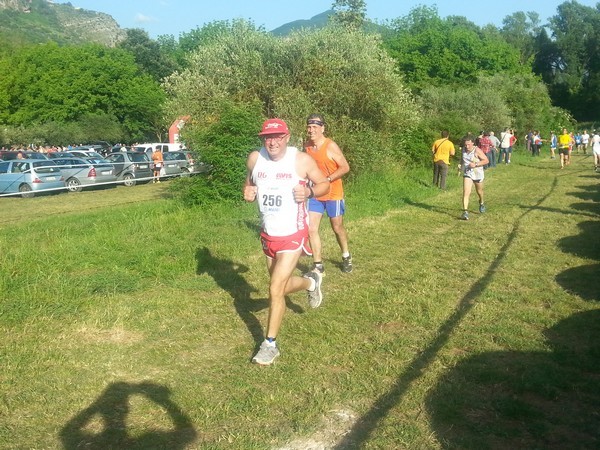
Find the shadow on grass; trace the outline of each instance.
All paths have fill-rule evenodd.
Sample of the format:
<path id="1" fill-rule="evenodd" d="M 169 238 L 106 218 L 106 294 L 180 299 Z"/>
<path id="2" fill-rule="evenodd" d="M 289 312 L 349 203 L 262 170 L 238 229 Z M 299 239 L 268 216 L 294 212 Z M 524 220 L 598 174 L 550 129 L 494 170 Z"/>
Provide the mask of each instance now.
<path id="1" fill-rule="evenodd" d="M 539 206 L 553 193 L 557 186 L 559 180 L 555 177 L 549 192 L 542 197 L 538 202 L 516 219 L 513 229 L 509 234 L 506 241 L 481 278 L 476 281 L 465 295 L 459 302 L 451 316 L 438 328 L 436 336 L 422 352 L 417 355 L 407 364 L 407 368 L 398 378 L 390 389 L 376 400 L 369 411 L 364 416 L 360 417 L 352 428 L 335 448 L 340 450 L 362 448 L 369 439 L 371 434 L 377 427 L 380 421 L 385 418 L 389 411 L 401 401 L 413 382 L 420 378 L 429 365 L 433 362 L 437 354 L 447 342 L 452 333 L 476 303 L 477 299 L 493 280 L 496 271 L 504 260 L 515 239 L 519 233 L 522 220 L 532 211 Z"/>
<path id="2" fill-rule="evenodd" d="M 135 383 L 117 382 L 109 385 L 95 402 L 72 418 L 63 428 L 60 433 L 61 442 L 66 450 L 72 450 L 84 448 L 97 450 L 112 449 L 127 449 L 131 450 L 144 449 L 183 449 L 196 440 L 197 434 L 189 418 L 170 398 L 171 392 L 167 387 L 149 382 Z M 161 425 L 160 429 L 153 429 L 139 433 L 139 428 L 134 426 L 135 436 L 129 435 L 128 426 L 132 422 L 129 417 L 131 400 L 132 396 L 141 396 L 152 402 L 165 413 L 172 424 L 172 428 L 166 429 Z"/>
<path id="3" fill-rule="evenodd" d="M 599 301 L 600 299 L 600 264 L 589 264 L 567 269 L 556 276 L 555 280 L 564 289 L 575 294 L 588 301 Z M 600 234 L 600 222 L 596 221 L 587 221 L 577 224 L 581 231 L 578 235 L 566 237 L 559 240 L 558 244 L 562 251 L 576 255 L 583 258 L 600 260 L 600 242 L 598 238 Z M 588 205 L 588 207 L 593 207 L 593 205 Z"/>
<path id="4" fill-rule="evenodd" d="M 219 258 L 211 254 L 209 248 L 203 247 L 196 250 L 197 274 L 200 275 L 205 273 L 212 277 L 220 288 L 224 290 L 232 297 L 236 311 L 248 329 L 255 342 L 260 344 L 264 338 L 262 327 L 260 322 L 253 313 L 262 310 L 268 306 L 268 302 L 264 299 L 259 301 L 251 299 L 251 294 L 259 291 L 248 283 L 242 274 L 248 271 L 248 268 L 231 260 Z"/>
<path id="5" fill-rule="evenodd" d="M 425 204 L 425 203 L 416 202 L 408 198 L 402 199 L 405 204 L 423 209 L 429 211 L 447 215 L 454 219 L 460 219 L 459 211 L 458 208 L 445 208 L 437 206 Z"/>
<path id="6" fill-rule="evenodd" d="M 246 326 L 256 345 L 257 350 L 264 339 L 264 335 L 263 328 L 260 322 L 253 313 L 269 307 L 267 299 L 253 300 L 250 295 L 259 291 L 249 284 L 241 274 L 248 272 L 248 267 L 245 266 L 228 259 L 223 259 L 213 256 L 208 248 L 204 247 L 197 249 L 196 254 L 197 268 L 196 273 L 199 275 L 205 273 L 212 277 L 218 285 L 232 297 L 236 311 L 239 316 Z M 286 296 L 286 307 L 299 314 L 305 312 L 302 307 L 294 303 Z"/>
<path id="7" fill-rule="evenodd" d="M 596 387 L 600 372 L 600 311 L 596 310 L 572 315 L 544 333 L 553 348 L 551 352 L 491 352 L 468 358 L 441 377 L 425 402 L 436 434 L 443 448 L 479 449 L 484 448 L 511 449 L 540 448 L 555 449 L 570 448 L 591 449 L 600 448 L 600 390 Z"/>

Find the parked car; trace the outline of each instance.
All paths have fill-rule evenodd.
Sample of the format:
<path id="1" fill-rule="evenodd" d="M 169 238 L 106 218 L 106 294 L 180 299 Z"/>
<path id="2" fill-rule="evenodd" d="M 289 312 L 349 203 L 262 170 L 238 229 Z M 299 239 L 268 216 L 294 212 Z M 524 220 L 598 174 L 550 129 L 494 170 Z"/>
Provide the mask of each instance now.
<path id="1" fill-rule="evenodd" d="M 75 156 L 72 153 L 68 152 L 51 152 L 47 154 L 47 157 L 52 160 L 59 158 L 71 157 Z"/>
<path id="2" fill-rule="evenodd" d="M 51 161 L 47 159 L 16 159 L 14 160 L 4 161 L 0 162 L 0 194 L 20 193 L 22 197 L 33 197 L 36 193 L 45 192 L 57 192 L 65 188 L 65 179 L 60 169 Z"/>
<path id="3" fill-rule="evenodd" d="M 67 189 L 71 192 L 80 192 L 85 187 L 115 186 L 117 179 L 112 164 L 105 160 L 90 160 L 82 158 L 71 157 L 53 159 L 53 161 L 62 171 Z"/>
<path id="4" fill-rule="evenodd" d="M 25 159 L 49 159 L 47 155 L 43 153 L 36 152 L 25 150 L 8 150 L 0 151 L 0 159 L 5 160 L 9 160 L 18 159 L 18 153 L 22 153 Z"/>
<path id="5" fill-rule="evenodd" d="M 179 170 L 179 174 L 182 176 L 188 176 L 206 171 L 206 165 L 199 160 L 198 155 L 191 151 L 185 150 L 183 151 L 175 151 L 163 153 L 163 158 L 165 162 L 165 167 L 172 163 L 176 163 Z M 168 170 L 166 174 L 169 174 Z"/>
<path id="6" fill-rule="evenodd" d="M 94 147 L 95 151 L 103 155 L 105 155 L 109 154 L 112 150 L 112 145 L 106 141 L 95 141 L 90 143 L 91 146 Z"/>
<path id="7" fill-rule="evenodd" d="M 125 149 L 124 151 L 133 151 L 132 147 L 120 144 L 116 144 L 118 145 L 114 145 L 109 153 L 117 152 L 122 151 Z"/>
<path id="8" fill-rule="evenodd" d="M 178 143 L 143 143 L 145 144 L 140 144 L 133 147 L 132 150 L 134 151 L 147 153 L 150 157 L 153 152 L 154 152 L 156 147 L 159 145 L 163 154 L 168 152 L 185 150 L 185 145 Z"/>
<path id="9" fill-rule="evenodd" d="M 112 164 L 114 168 L 114 173 L 119 181 L 123 181 L 124 186 L 134 186 L 137 182 L 144 181 L 150 181 L 153 177 L 153 172 L 151 168 L 151 163 L 150 159 L 145 153 L 133 152 L 117 152 L 109 154 L 105 159 Z"/>
<path id="10" fill-rule="evenodd" d="M 69 148 L 68 151 L 71 152 L 77 152 L 81 151 L 88 152 L 95 152 L 99 154 L 103 157 L 112 152 L 111 148 L 107 149 L 100 145 L 96 144 L 92 144 L 88 145 L 81 145 Z"/>
<path id="11" fill-rule="evenodd" d="M 69 152 L 70 153 L 75 157 L 88 158 L 97 158 L 102 159 L 104 158 L 101 154 L 94 150 L 80 150 L 74 149 Z"/>

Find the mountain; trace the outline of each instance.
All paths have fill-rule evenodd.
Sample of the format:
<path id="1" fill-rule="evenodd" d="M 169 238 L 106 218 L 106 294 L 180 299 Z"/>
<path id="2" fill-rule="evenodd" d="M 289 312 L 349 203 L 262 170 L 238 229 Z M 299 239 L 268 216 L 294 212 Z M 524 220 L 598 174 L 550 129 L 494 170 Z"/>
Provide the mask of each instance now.
<path id="1" fill-rule="evenodd" d="M 298 30 L 302 28 L 321 28 L 328 24 L 329 18 L 334 12 L 333 10 L 329 10 L 314 16 L 310 19 L 306 19 L 293 21 L 285 24 L 271 31 L 272 34 L 279 36 L 286 36 L 295 30 Z"/>
<path id="2" fill-rule="evenodd" d="M 7 48 L 24 45 L 54 41 L 60 44 L 76 44 L 88 42 L 94 42 L 113 47 L 126 37 L 126 33 L 110 15 L 98 12 L 73 7 L 70 3 L 62 4 L 56 4 L 49 0 L 0 0 L 0 47 Z"/>
<path id="3" fill-rule="evenodd" d="M 310 19 L 298 20 L 287 23 L 271 31 L 271 33 L 277 36 L 287 36 L 292 32 L 304 28 L 320 28 L 324 27 L 328 24 L 330 17 L 335 13 L 331 9 L 314 16 Z M 363 30 L 369 33 L 378 33 L 383 34 L 387 29 L 384 25 L 380 25 L 376 23 L 366 20 L 363 27 Z"/>

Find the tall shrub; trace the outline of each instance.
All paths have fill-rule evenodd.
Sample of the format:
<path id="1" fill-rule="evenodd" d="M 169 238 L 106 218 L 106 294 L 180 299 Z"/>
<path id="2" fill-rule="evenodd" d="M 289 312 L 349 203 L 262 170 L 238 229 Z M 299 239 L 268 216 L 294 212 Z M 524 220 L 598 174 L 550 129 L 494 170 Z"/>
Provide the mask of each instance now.
<path id="1" fill-rule="evenodd" d="M 185 132 L 185 141 L 195 146 L 197 135 L 213 141 L 209 144 L 205 139 L 203 151 L 217 151 L 218 146 L 231 147 L 225 138 L 216 142 L 216 137 L 205 134 L 202 130 L 220 116 L 224 100 L 244 110 L 259 105 L 262 117 L 257 117 L 250 136 L 255 136 L 263 118 L 278 116 L 287 121 L 292 131 L 292 144 L 301 145 L 305 132 L 305 117 L 314 111 L 324 114 L 328 122 L 327 131 L 342 147 L 355 173 L 377 167 L 397 157 L 397 130 L 407 131 L 415 127 L 420 117 L 411 95 L 404 87 L 401 77 L 395 72 L 393 60 L 383 51 L 379 37 L 354 30 L 333 26 L 318 30 L 302 30 L 283 39 L 257 29 L 246 21 L 235 21 L 229 25 L 229 32 L 219 34 L 190 55 L 186 69 L 168 78 L 164 85 L 171 98 L 168 106 L 172 115 L 190 114 L 193 120 Z"/>

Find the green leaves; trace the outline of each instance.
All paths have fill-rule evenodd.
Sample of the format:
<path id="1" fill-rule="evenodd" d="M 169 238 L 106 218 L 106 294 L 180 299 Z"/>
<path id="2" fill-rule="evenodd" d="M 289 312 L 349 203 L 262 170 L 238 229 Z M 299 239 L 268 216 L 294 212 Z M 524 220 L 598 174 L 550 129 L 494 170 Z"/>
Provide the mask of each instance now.
<path id="1" fill-rule="evenodd" d="M 153 118 L 161 115 L 161 107 L 164 100 L 164 94 L 157 82 L 149 75 L 141 74 L 131 54 L 123 49 L 109 49 L 100 45 L 89 44 L 84 46 L 60 47 L 54 43 L 23 48 L 0 61 L 4 76 L 0 81 L 0 103 L 1 107 L 0 120 L 7 125 L 28 127 L 37 124 L 51 123 L 63 124 L 77 122 L 87 116 L 99 115 L 112 120 L 106 131 L 123 126 L 121 138 L 142 139 L 152 133 Z M 64 142 L 51 142 L 55 144 L 65 144 L 76 140 L 74 135 L 71 140 Z"/>
<path id="2" fill-rule="evenodd" d="M 292 144 L 301 146 L 305 131 L 305 117 L 314 112 L 324 113 L 328 122 L 327 132 L 342 148 L 355 173 L 381 164 L 384 160 L 396 158 L 397 130 L 405 132 L 416 125 L 419 117 L 416 107 L 400 76 L 396 72 L 394 62 L 383 49 L 379 37 L 344 27 L 331 26 L 315 31 L 305 30 L 280 38 L 267 33 L 244 21 L 238 21 L 231 24 L 228 32 L 214 33 L 189 56 L 187 69 L 170 77 L 164 85 L 170 96 L 168 108 L 172 115 L 190 114 L 195 120 L 185 128 L 186 142 L 193 146 L 198 142 L 200 151 L 217 151 L 217 135 L 205 133 L 207 126 L 221 120 L 223 102 L 231 102 L 239 108 L 252 110 L 257 104 L 263 117 L 257 117 L 250 133 L 254 138 L 264 117 L 280 116 L 286 120 L 292 131 Z M 226 148 L 239 148 L 233 135 L 226 134 L 227 140 L 218 142 Z M 230 160 L 220 157 L 220 163 L 229 167 Z M 236 190 L 241 185 L 243 177 L 236 181 Z M 222 170 L 215 165 L 214 174 Z M 196 141 L 197 136 L 203 136 L 203 141 Z"/>

